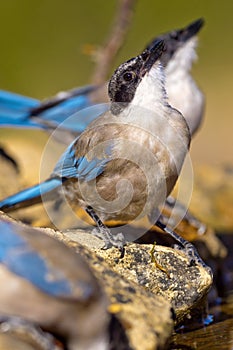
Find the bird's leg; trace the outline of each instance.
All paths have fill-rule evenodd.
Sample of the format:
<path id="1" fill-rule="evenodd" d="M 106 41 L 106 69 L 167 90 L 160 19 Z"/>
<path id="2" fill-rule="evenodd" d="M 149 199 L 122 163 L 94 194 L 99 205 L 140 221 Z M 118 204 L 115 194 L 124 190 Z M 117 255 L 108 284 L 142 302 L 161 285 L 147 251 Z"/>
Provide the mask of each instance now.
<path id="1" fill-rule="evenodd" d="M 195 264 L 201 264 L 203 267 L 208 268 L 209 268 L 204 262 L 199 255 L 197 250 L 194 246 L 193 244 L 186 240 L 164 224 L 161 220 L 162 219 L 158 219 L 155 224 L 157 226 L 161 229 L 166 233 L 168 234 L 173 238 L 182 246 L 183 246 L 184 250 L 187 255 L 190 262 L 190 265 Z"/>
<path id="2" fill-rule="evenodd" d="M 168 207 L 172 209 L 174 208 L 180 212 L 185 213 L 183 217 L 183 221 L 184 220 L 192 226 L 197 229 L 197 232 L 201 235 L 205 233 L 206 231 L 206 225 L 201 222 L 189 212 L 181 202 L 177 201 L 174 197 L 170 196 L 166 199 L 165 203 Z"/>
<path id="3" fill-rule="evenodd" d="M 93 208 L 91 206 L 87 206 L 85 209 L 86 211 L 94 221 L 96 224 L 98 228 L 99 232 L 99 236 L 105 243 L 103 249 L 107 249 L 113 246 L 119 248 L 122 253 L 124 252 L 125 239 L 123 234 L 121 233 L 115 234 L 117 235 L 112 235 L 111 231 L 109 229 L 101 220 L 95 212 Z"/>

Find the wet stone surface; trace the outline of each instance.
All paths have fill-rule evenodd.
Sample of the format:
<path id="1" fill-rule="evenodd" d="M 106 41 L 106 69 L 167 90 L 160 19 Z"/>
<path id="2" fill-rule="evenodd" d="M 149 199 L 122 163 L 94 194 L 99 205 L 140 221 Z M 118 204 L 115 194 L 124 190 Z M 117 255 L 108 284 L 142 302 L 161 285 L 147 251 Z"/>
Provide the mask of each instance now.
<path id="1" fill-rule="evenodd" d="M 125 256 L 120 260 L 120 255 L 118 250 L 114 248 L 107 250 L 101 250 L 102 242 L 97 238 L 84 231 L 79 231 L 78 234 L 73 231 L 65 233 L 65 237 L 80 242 L 92 250 L 108 264 L 112 271 L 116 272 L 131 282 L 134 282 L 145 290 L 152 292 L 156 296 L 161 296 L 170 302 L 176 316 L 176 323 L 178 323 L 186 317 L 190 317 L 193 311 L 206 295 L 212 283 L 212 276 L 208 267 L 205 268 L 200 265 L 195 265 L 191 266 L 187 257 L 182 251 L 163 246 L 143 245 L 133 243 L 129 244 L 125 247 Z M 97 248 L 94 247 L 96 243 Z"/>
<path id="2" fill-rule="evenodd" d="M 106 252 L 95 247 L 96 251 L 90 250 L 76 242 L 68 240 L 69 234 L 65 234 L 63 238 L 68 245 L 73 247 L 74 249 L 85 257 L 92 268 L 95 274 L 100 281 L 110 301 L 109 312 L 116 317 L 123 327 L 128 338 L 129 344 L 129 348 L 134 349 L 157 349 L 164 348 L 171 336 L 174 324 L 173 321 L 173 315 L 170 302 L 161 296 L 155 295 L 147 288 L 145 288 L 135 280 L 131 279 L 125 274 L 113 267 L 102 253 Z M 116 248 L 112 248 L 107 251 L 112 258 L 112 263 L 120 267 L 119 252 Z M 88 245 L 93 247 L 96 238 L 84 232 Z M 73 238 L 74 233 L 70 234 Z M 145 259 L 144 264 L 148 263 Z M 101 246 L 103 242 L 99 242 Z"/>

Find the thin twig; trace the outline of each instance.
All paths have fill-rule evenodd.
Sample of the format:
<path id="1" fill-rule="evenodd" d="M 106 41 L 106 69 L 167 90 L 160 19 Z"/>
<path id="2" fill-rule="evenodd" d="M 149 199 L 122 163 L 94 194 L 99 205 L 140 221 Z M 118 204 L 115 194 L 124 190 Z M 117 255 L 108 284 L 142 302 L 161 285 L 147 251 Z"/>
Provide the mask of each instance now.
<path id="1" fill-rule="evenodd" d="M 102 84 L 107 80 L 109 71 L 112 65 L 112 63 L 116 55 L 123 44 L 127 33 L 130 26 L 133 15 L 133 10 L 136 0 L 119 0 L 118 8 L 116 14 L 111 31 L 105 45 L 102 46 L 98 51 L 95 58 L 96 64 L 94 72 L 92 79 L 92 83 L 97 84 Z"/>

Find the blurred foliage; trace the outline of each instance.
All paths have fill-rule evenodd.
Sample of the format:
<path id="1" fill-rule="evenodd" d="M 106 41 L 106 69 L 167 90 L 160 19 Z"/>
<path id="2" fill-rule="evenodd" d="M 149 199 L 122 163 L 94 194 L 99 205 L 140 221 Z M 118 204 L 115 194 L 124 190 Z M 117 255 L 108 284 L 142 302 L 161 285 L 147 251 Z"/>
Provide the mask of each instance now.
<path id="1" fill-rule="evenodd" d="M 0 65 L 0 88 L 42 99 L 51 96 L 59 91 L 89 83 L 94 67 L 94 63 L 90 56 L 83 54 L 88 48 L 96 48 L 103 43 L 108 33 L 117 4 L 116 0 L 107 1 L 103 0 L 90 1 L 72 0 L 68 1 L 60 0 L 20 0 L 0 1 L 0 42 L 1 46 Z M 233 11 L 233 2 L 228 0 L 217 1 L 217 0 L 194 1 L 190 2 L 183 0 L 172 1 L 138 0 L 136 4 L 135 13 L 130 31 L 124 46 L 113 64 L 113 69 L 120 63 L 136 54 L 156 35 L 174 28 L 182 27 L 198 17 L 204 17 L 206 22 L 205 26 L 200 33 L 199 60 L 193 71 L 196 78 L 206 95 L 206 118 L 202 129 L 194 141 L 192 148 L 192 157 L 195 162 L 217 163 L 222 162 L 233 162 L 231 153 L 233 144 L 232 130 L 233 126 L 232 106 L 233 71 L 232 67 L 233 57 L 233 47 L 231 43 L 231 38 L 233 31 L 232 15 Z M 0 134 L 5 136 L 8 131 L 4 130 Z"/>

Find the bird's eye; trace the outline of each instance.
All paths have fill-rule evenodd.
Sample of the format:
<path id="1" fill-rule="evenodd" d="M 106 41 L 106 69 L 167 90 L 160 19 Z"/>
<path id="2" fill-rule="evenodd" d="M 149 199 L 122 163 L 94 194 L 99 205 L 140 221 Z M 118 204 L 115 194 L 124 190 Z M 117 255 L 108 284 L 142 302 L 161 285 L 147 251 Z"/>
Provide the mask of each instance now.
<path id="1" fill-rule="evenodd" d="M 132 81 L 135 75 L 134 73 L 130 72 L 126 72 L 125 74 L 124 72 L 123 79 L 127 82 L 128 82 Z"/>

